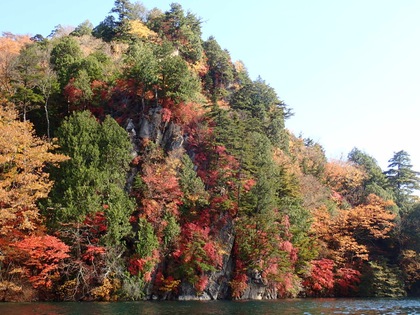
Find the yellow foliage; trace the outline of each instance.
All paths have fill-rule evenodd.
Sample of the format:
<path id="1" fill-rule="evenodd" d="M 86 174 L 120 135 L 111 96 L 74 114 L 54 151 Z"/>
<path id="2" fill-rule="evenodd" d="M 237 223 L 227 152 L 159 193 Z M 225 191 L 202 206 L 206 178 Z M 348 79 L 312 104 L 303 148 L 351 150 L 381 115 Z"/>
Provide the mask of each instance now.
<path id="1" fill-rule="evenodd" d="M 59 286 L 58 291 L 58 293 L 61 299 L 64 300 L 71 300 L 74 296 L 77 290 L 78 281 L 77 279 L 73 279 L 65 282 L 63 285 Z"/>
<path id="2" fill-rule="evenodd" d="M 302 173 L 299 167 L 298 162 L 296 159 L 292 160 L 291 156 L 286 153 L 282 150 L 278 148 L 275 148 L 273 158 L 275 163 L 281 166 L 286 170 L 291 173 L 297 176 L 301 174 L 303 174 Z M 290 147 L 290 142 L 289 145 Z"/>
<path id="3" fill-rule="evenodd" d="M 49 174 L 42 171 L 47 163 L 56 164 L 69 158 L 48 152 L 56 147 L 52 144 L 35 136 L 32 125 L 28 122 L 22 122 L 17 119 L 17 113 L 13 109 L 7 108 L 0 104 L 0 207 L 1 211 L 0 216 L 0 235 L 7 235 L 11 230 L 16 229 L 23 231 L 29 231 L 33 230 L 39 221 L 37 205 L 36 204 L 37 200 L 47 196 L 52 186 L 53 182 L 49 179 Z"/>
<path id="4" fill-rule="evenodd" d="M 10 275 L 17 274 L 22 274 L 26 272 L 27 271 L 23 268 L 18 267 L 20 268 L 15 268 L 10 271 L 9 273 Z"/>
<path id="5" fill-rule="evenodd" d="M 83 56 L 87 57 L 88 56 L 96 51 L 102 51 L 106 53 L 107 55 L 111 55 L 111 51 L 110 44 L 106 43 L 100 39 L 96 38 L 91 35 L 82 35 L 84 36 L 76 37 L 75 39 L 79 44 L 83 54 Z"/>
<path id="6" fill-rule="evenodd" d="M 203 57 L 193 64 L 189 64 L 192 71 L 201 77 L 205 75 L 209 70 L 209 65 L 208 67 L 207 59 Z"/>
<path id="7" fill-rule="evenodd" d="M 234 63 L 234 67 L 236 71 L 236 72 L 240 73 L 244 73 L 248 71 L 247 70 L 243 62 L 241 61 L 235 61 Z"/>
<path id="8" fill-rule="evenodd" d="M 169 152 L 167 157 L 165 160 L 164 169 L 163 171 L 168 173 L 169 174 L 173 175 L 177 175 L 178 169 L 179 169 L 181 165 L 181 161 L 180 159 L 185 152 L 185 150 L 181 147 L 182 148 L 177 148 Z"/>
<path id="9" fill-rule="evenodd" d="M 305 145 L 304 139 L 295 137 L 293 134 L 289 133 L 288 135 L 289 141 L 289 155 L 295 167 L 299 168 L 299 171 L 305 174 L 320 175 L 324 168 L 326 163 L 325 155 L 321 146 L 317 144 Z"/>
<path id="10" fill-rule="evenodd" d="M 17 294 L 21 292 L 22 291 L 22 287 L 15 284 L 15 283 L 8 281 L 0 281 L 0 293 L 1 295 L 10 294 Z"/>
<path id="11" fill-rule="evenodd" d="M 114 279 L 110 280 L 109 278 L 105 278 L 102 285 L 98 287 L 92 289 L 91 292 L 92 296 L 97 300 L 109 301 L 116 300 L 117 296 L 116 298 L 115 292 L 119 289 L 121 288 L 121 283 L 118 279 Z"/>
<path id="12" fill-rule="evenodd" d="M 130 20 L 129 23 L 129 34 L 136 36 L 143 39 L 151 39 L 156 38 L 159 36 L 155 32 L 151 30 L 143 23 L 139 20 Z"/>
<path id="13" fill-rule="evenodd" d="M 169 278 L 167 279 L 162 280 L 163 284 L 159 289 L 160 290 L 164 292 L 170 292 L 176 290 L 181 282 L 180 280 L 177 280 Z"/>

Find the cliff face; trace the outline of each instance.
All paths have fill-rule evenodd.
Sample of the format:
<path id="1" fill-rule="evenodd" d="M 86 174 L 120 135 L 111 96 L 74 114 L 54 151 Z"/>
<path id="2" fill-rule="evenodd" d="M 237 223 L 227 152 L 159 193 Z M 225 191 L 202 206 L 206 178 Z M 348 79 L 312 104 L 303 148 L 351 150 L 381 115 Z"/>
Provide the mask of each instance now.
<path id="1" fill-rule="evenodd" d="M 153 289 L 153 283 L 147 286 L 147 290 L 146 298 L 151 299 L 203 300 L 210 300 L 231 299 L 232 295 L 231 282 L 234 276 L 234 267 L 235 220 L 229 215 L 220 220 L 223 224 L 215 229 L 217 233 L 215 237 L 220 245 L 219 250 L 222 254 L 221 264 L 213 271 L 206 271 L 205 276 L 209 279 L 203 291 L 198 292 L 194 285 L 182 278 L 176 291 L 170 292 L 163 294 L 156 294 Z M 183 140 L 188 138 L 183 132 L 182 126 L 171 121 L 167 122 L 163 121 L 162 116 L 162 107 L 156 107 L 150 109 L 147 114 L 143 115 L 136 125 L 130 118 L 126 124 L 126 130 L 130 136 L 133 146 L 133 157 L 142 155 L 142 149 L 140 143 L 146 141 L 150 141 L 163 148 L 168 153 L 174 150 L 183 149 L 188 146 L 188 142 Z M 262 280 L 261 275 L 257 272 L 247 271 L 247 277 L 246 286 L 241 296 L 236 299 L 273 299 L 277 298 L 277 291 L 269 286 Z M 129 173 L 127 187 L 132 187 L 134 178 L 139 171 L 138 167 L 133 167 Z M 160 265 L 165 266 L 165 260 Z M 154 269 L 156 276 L 157 265 Z"/>
<path id="2" fill-rule="evenodd" d="M 234 232 L 233 221 L 229 221 L 220 231 L 219 238 L 222 245 L 223 243 L 223 252 L 222 265 L 218 270 L 208 273 L 208 284 L 202 293 L 198 293 L 196 289 L 190 283 L 182 282 L 179 294 L 174 298 L 181 300 L 210 300 L 231 299 L 231 292 L 229 283 L 232 279 L 233 273 L 233 260 L 232 260 L 234 241 Z"/>
<path id="3" fill-rule="evenodd" d="M 162 119 L 162 107 L 159 106 L 149 109 L 148 113 L 141 118 L 139 123 L 138 130 L 138 138 L 141 140 L 150 140 L 163 148 L 168 152 L 182 147 L 184 140 L 184 136 L 182 131 L 182 127 L 178 125 L 171 121 L 164 122 Z M 128 124 L 126 129 L 132 128 L 133 124 Z"/>

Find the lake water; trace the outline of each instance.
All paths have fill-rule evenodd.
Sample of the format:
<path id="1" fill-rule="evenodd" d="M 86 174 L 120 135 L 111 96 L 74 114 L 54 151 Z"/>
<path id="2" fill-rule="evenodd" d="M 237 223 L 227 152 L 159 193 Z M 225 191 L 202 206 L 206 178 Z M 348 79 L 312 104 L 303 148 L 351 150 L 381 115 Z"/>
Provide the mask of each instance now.
<path id="1" fill-rule="evenodd" d="M 315 314 L 347 314 L 351 315 L 386 314 L 420 314 L 420 298 L 415 299 L 301 299 L 266 301 L 212 301 L 200 302 L 196 301 L 184 302 L 167 301 L 161 302 L 129 302 L 107 303 L 88 302 L 80 303 L 0 303 L 0 315 L 7 315 L 11 314 L 22 315 L 36 314 L 45 315 L 101 315 L 134 314 L 145 315 L 178 314 L 195 315 L 193 314 L 234 315 L 250 314 L 254 315 L 285 314 L 289 315 L 300 314 L 310 315 Z"/>

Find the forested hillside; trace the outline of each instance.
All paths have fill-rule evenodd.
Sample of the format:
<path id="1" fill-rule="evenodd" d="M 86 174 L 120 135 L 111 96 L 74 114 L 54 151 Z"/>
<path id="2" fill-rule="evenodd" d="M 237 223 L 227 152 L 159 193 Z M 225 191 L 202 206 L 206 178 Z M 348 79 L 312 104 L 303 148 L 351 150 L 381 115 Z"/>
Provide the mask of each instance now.
<path id="1" fill-rule="evenodd" d="M 0 44 L 0 301 L 60 300 L 65 301 L 164 299 L 266 299 L 298 297 L 367 296 L 394 297 L 420 293 L 420 203 L 414 192 L 419 188 L 419 176 L 412 168 L 409 154 L 397 147 L 387 170 L 382 170 L 373 157 L 355 147 L 348 155 L 347 160 L 328 161 L 321 145 L 290 133 L 284 125 L 293 112 L 262 78 L 251 79 L 244 64 L 231 59 L 229 52 L 220 46 L 215 38 L 202 39 L 200 18 L 174 3 L 165 12 L 125 0 L 117 0 L 109 15 L 97 27 L 87 21 L 72 29 L 59 26 L 47 37 L 3 33 Z"/>

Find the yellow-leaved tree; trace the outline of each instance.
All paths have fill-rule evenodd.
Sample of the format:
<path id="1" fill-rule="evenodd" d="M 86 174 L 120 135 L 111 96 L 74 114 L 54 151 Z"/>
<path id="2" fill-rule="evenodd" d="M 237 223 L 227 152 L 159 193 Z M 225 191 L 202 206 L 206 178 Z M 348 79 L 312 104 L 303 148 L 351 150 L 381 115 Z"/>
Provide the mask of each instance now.
<path id="1" fill-rule="evenodd" d="M 148 28 L 144 23 L 139 20 L 130 20 L 129 23 L 129 34 L 130 34 L 143 39 L 156 39 L 158 36 L 158 34 Z"/>
<path id="2" fill-rule="evenodd" d="M 18 296 L 22 293 L 22 286 L 26 278 L 32 284 L 36 279 L 32 277 L 44 273 L 46 279 L 45 283 L 51 283 L 49 278 L 57 269 L 55 265 L 49 264 L 48 269 L 44 263 L 48 261 L 40 261 L 34 264 L 32 253 L 21 249 L 19 244 L 31 242 L 32 238 L 46 237 L 36 202 L 40 199 L 47 196 L 53 184 L 44 169 L 47 164 L 56 164 L 67 159 L 67 157 L 49 152 L 55 148 L 53 144 L 35 136 L 32 124 L 27 121 L 23 122 L 18 120 L 18 115 L 11 103 L 1 103 L 0 108 L 0 300 L 13 300 L 26 299 Z M 66 257 L 66 247 L 57 239 L 51 236 L 57 248 L 60 252 L 60 257 Z M 43 250 L 48 250 L 48 244 L 44 244 Z M 47 268 L 48 272 L 41 268 Z M 25 263 L 31 261 L 29 265 Z"/>

